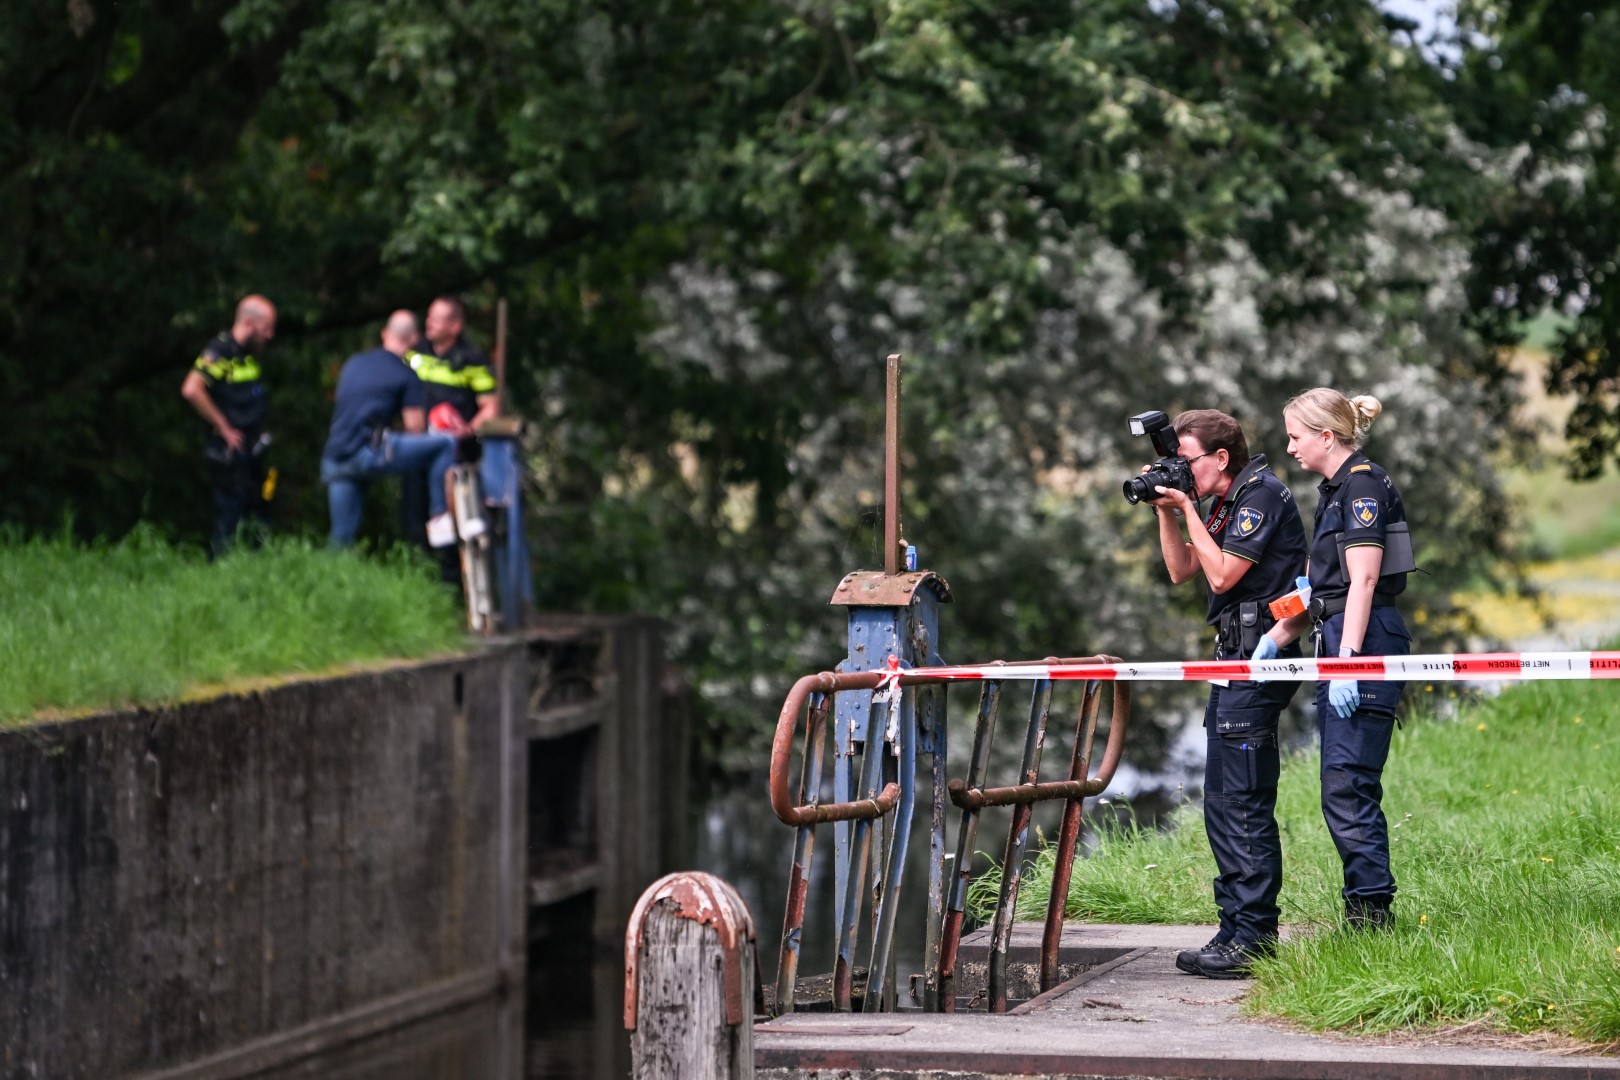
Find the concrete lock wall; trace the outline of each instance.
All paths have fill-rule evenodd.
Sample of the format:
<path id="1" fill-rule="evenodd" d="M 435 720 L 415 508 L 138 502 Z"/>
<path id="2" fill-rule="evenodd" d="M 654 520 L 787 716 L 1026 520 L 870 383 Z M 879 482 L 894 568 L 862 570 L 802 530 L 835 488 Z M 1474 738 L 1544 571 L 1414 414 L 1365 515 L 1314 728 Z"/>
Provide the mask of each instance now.
<path id="1" fill-rule="evenodd" d="M 0 733 L 0 1063 L 5 1077 L 229 1076 L 285 1056 L 292 1044 L 311 1049 L 484 995 L 521 976 L 524 942 L 525 654 L 516 642 L 462 657 L 288 685 L 167 708 L 106 715 Z"/>

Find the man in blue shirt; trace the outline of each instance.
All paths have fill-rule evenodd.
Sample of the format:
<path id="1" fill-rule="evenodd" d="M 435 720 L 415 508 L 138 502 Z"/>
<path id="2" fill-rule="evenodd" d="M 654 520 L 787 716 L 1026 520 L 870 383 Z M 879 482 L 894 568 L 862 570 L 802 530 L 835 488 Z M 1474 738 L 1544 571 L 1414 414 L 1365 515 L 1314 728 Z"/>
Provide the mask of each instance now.
<path id="1" fill-rule="evenodd" d="M 456 543 L 455 527 L 447 510 L 445 475 L 454 463 L 455 439 L 447 434 L 427 434 L 423 384 L 402 358 L 419 337 L 415 315 L 402 309 L 391 315 L 381 334 L 381 347 L 351 356 L 340 371 L 331 430 L 321 460 L 321 475 L 328 488 L 331 522 L 330 545 L 337 548 L 352 545 L 360 525 L 366 483 L 379 476 L 427 470 L 430 518 L 426 525 L 430 545 L 439 548 Z M 397 417 L 403 432 L 391 429 Z"/>

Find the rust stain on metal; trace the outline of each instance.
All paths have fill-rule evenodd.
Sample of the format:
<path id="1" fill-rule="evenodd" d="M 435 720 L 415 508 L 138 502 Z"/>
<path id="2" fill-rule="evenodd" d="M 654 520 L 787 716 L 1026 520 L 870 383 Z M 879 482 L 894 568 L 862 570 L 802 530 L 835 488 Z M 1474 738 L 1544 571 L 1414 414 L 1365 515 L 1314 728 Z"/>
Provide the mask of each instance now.
<path id="1" fill-rule="evenodd" d="M 742 1024 L 750 1016 L 744 1005 L 741 971 L 741 948 L 755 941 L 755 928 L 747 907 L 733 887 L 716 876 L 699 872 L 685 872 L 667 875 L 648 888 L 639 899 L 627 927 L 625 953 L 625 991 L 624 1024 L 628 1031 L 637 1027 L 638 989 L 638 968 L 645 922 L 654 905 L 666 901 L 674 906 L 673 914 L 716 928 L 723 954 L 723 980 L 728 1024 Z"/>
<path id="2" fill-rule="evenodd" d="M 1058 983 L 1058 954 L 1073 862 L 1079 836 L 1084 796 L 1071 798 L 1065 805 L 1043 933 L 1040 978 L 1040 989 L 1046 993 Z M 1087 682 L 1078 721 L 1070 772 L 1070 781 L 1085 781 L 1089 772 L 1102 691 L 1101 681 Z M 1115 683 L 1108 746 L 1122 745 L 1130 714 L 1130 693 L 1128 683 Z M 1113 764 L 1106 764 L 1107 776 L 1097 779 L 1104 789 L 1110 781 L 1119 755 L 1115 750 Z M 1102 662 L 1117 662 L 1114 658 L 1102 656 Z"/>
<path id="3" fill-rule="evenodd" d="M 1113 683 L 1113 714 L 1100 767 L 1090 776 L 1101 691 L 1100 680 L 1089 682 L 1067 780 L 1041 783 L 1039 765 L 1050 707 L 1050 680 L 1034 694 L 1018 785 L 997 788 L 983 786 L 985 758 L 999 719 L 1000 681 L 986 680 L 975 735 L 974 759 L 967 779 L 953 779 L 945 786 L 949 801 L 964 811 L 964 835 L 970 835 L 980 810 L 989 806 L 1014 806 L 1001 894 L 993 924 L 988 1011 L 1007 1011 L 1005 966 L 1011 914 L 1021 883 L 1021 855 L 1027 845 L 1031 806 L 1038 801 L 1067 801 L 1059 841 L 1060 880 L 1056 882 L 1042 946 L 1041 983 L 1048 990 L 1056 977 L 1056 943 L 1060 933 L 1066 870 L 1078 839 L 1083 798 L 1101 794 L 1111 783 L 1121 759 L 1131 710 L 1128 684 Z M 873 797 L 819 806 L 809 794 L 810 784 L 801 784 L 802 805 L 796 805 L 789 788 L 788 774 L 797 728 L 812 695 L 823 695 L 818 707 L 833 712 L 831 697 L 840 691 L 869 691 L 879 687 L 884 672 L 825 672 L 800 678 L 784 700 L 773 742 L 770 771 L 770 794 L 773 811 L 784 824 L 803 827 L 830 821 L 873 821 L 894 811 L 900 792 L 891 780 Z M 954 1012 L 954 977 L 963 916 L 957 897 L 970 873 L 970 859 L 960 852 L 944 897 L 931 896 L 928 988 L 934 990 L 930 1007 Z M 880 605 L 873 597 L 909 598 L 927 573 L 888 575 L 860 572 L 845 578 L 833 603 Z M 834 971 L 834 1002 L 847 1009 L 852 996 L 850 964 L 841 949 Z M 980 667 L 1118 662 L 1113 656 L 1094 656 L 976 664 Z M 902 672 L 896 680 L 901 687 L 949 687 L 951 680 L 935 675 L 913 675 Z M 790 926 L 804 916 L 797 864 L 789 898 Z M 806 726 L 807 754 L 823 729 L 813 716 Z"/>
<path id="4" fill-rule="evenodd" d="M 841 581 L 829 603 L 838 606 L 908 607 L 919 588 L 928 587 L 940 602 L 951 603 L 952 595 L 948 583 L 937 573 L 924 570 L 889 574 L 876 571 L 856 571 L 849 574 Z"/>

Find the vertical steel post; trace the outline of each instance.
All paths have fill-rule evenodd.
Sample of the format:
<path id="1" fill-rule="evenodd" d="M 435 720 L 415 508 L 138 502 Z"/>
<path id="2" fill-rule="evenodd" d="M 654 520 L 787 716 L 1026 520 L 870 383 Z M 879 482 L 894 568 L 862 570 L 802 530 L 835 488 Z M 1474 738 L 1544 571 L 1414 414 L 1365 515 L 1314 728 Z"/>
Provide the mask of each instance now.
<path id="1" fill-rule="evenodd" d="M 947 801 L 945 739 L 945 696 L 943 690 L 937 690 L 918 702 L 920 728 L 934 737 L 935 748 L 931 756 L 932 802 L 928 891 L 928 904 L 925 913 L 924 993 L 923 1006 L 927 1012 L 943 1012 L 939 989 L 945 885 L 945 806 Z M 937 708 L 930 707 L 937 701 Z"/>
<path id="2" fill-rule="evenodd" d="M 793 1012 L 798 964 L 801 953 L 803 924 L 814 850 L 814 824 L 804 824 L 796 829 L 795 846 L 783 924 L 775 998 L 777 1014 Z M 828 705 L 827 695 L 817 694 L 810 699 L 806 738 L 806 753 L 803 763 L 798 797 L 799 805 L 816 805 L 819 800 Z"/>
<path id="3" fill-rule="evenodd" d="M 847 892 L 840 913 L 833 984 L 834 1008 L 840 1011 L 850 1011 L 852 1007 L 853 961 L 856 949 L 866 872 L 871 856 L 873 820 L 861 819 L 853 822 L 850 837 L 850 862 L 845 885 Z M 880 719 L 878 706 L 870 705 L 868 744 L 862 758 L 862 773 L 859 788 L 861 798 L 875 799 L 883 785 L 882 724 L 887 717 Z M 881 712 L 886 715 L 889 706 L 883 706 Z"/>
<path id="4" fill-rule="evenodd" d="M 887 358 L 886 373 L 885 492 L 885 573 L 893 577 L 900 569 L 900 540 L 901 534 L 900 513 L 901 463 L 901 380 L 902 354 L 892 354 Z"/>
<path id="5" fill-rule="evenodd" d="M 889 826 L 888 860 L 882 888 L 874 899 L 877 917 L 874 929 L 868 979 L 863 1012 L 874 1012 L 893 1007 L 891 985 L 894 933 L 903 881 L 903 872 L 915 806 L 916 778 L 917 721 L 912 695 L 907 694 L 900 703 L 895 752 L 897 759 L 900 798 Z"/>
<path id="6" fill-rule="evenodd" d="M 1074 856 L 1080 830 L 1084 798 L 1079 796 L 1066 801 L 1058 842 L 1043 938 L 1040 973 L 1040 991 L 1044 992 L 1057 985 L 1058 963 L 1063 919 Z M 1083 781 L 1088 778 L 1101 693 L 1101 681 L 1091 679 L 1086 683 L 1079 715 L 1068 780 Z"/>
<path id="7" fill-rule="evenodd" d="M 1015 804 L 1003 861 L 1001 890 L 992 930 L 989 963 L 988 1012 L 1007 1012 L 1008 999 L 1007 976 L 1007 958 L 1028 837 L 1028 828 L 1032 813 L 1032 803 Z M 1040 680 L 1034 684 L 1019 783 L 1036 784 L 1039 778 L 1039 764 L 1049 712 L 1051 680 Z"/>
<path id="8" fill-rule="evenodd" d="M 938 991 L 940 1009 L 945 1012 L 955 1012 L 954 972 L 958 945 L 960 941 L 980 810 L 963 810 L 959 825 L 957 849 L 944 911 L 939 960 Z M 969 791 L 983 788 L 997 720 L 1003 684 L 998 681 L 986 681 L 982 686 L 972 751 L 964 787 Z"/>
<path id="9" fill-rule="evenodd" d="M 903 786 L 905 812 L 867 826 L 850 822 L 834 822 L 834 924 L 838 929 L 838 952 L 835 964 L 835 997 L 839 970 L 847 970 L 852 962 L 852 930 L 859 926 L 867 859 L 871 860 L 873 935 L 892 943 L 893 923 L 884 923 L 884 912 L 894 907 L 885 900 L 899 886 L 915 803 L 917 753 L 933 754 L 935 798 L 929 889 L 928 970 L 933 971 L 944 885 L 945 696 L 942 689 L 931 688 L 906 697 L 900 740 L 891 759 L 881 726 L 876 729 L 870 690 L 838 693 L 833 710 L 833 798 L 845 803 L 869 786 L 868 775 L 879 788 L 885 769 Z M 938 664 L 939 605 L 951 600 L 947 582 L 931 572 L 905 569 L 901 562 L 902 356 L 893 353 L 886 363 L 883 571 L 858 571 L 843 578 L 831 602 L 848 608 L 848 652 L 836 670 L 846 673 L 880 669 L 892 655 L 907 667 Z M 891 944 L 881 966 L 891 979 L 894 967 Z M 884 991 L 876 981 L 868 989 L 868 1001 Z M 866 757 L 859 767 L 862 780 L 857 784 L 856 754 Z"/>
<path id="10" fill-rule="evenodd" d="M 492 545 L 499 630 L 510 633 L 522 627 L 533 598 L 524 524 L 519 446 L 515 431 L 483 434 L 479 477 L 486 508 L 499 511 L 497 535 Z"/>

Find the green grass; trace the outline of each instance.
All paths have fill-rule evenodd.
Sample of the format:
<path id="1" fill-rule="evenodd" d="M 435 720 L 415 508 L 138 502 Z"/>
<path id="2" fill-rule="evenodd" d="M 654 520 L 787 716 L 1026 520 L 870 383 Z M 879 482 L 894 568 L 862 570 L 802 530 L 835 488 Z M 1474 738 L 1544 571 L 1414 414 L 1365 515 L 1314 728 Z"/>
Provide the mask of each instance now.
<path id="1" fill-rule="evenodd" d="M 83 546 L 57 540 L 0 539 L 0 724 L 16 724 L 47 710 L 87 710 L 169 702 L 200 688 L 239 679 L 324 670 L 359 661 L 430 655 L 466 645 L 453 598 L 419 557 L 402 551 L 375 557 L 329 552 L 304 541 L 278 540 L 257 552 L 241 550 L 212 565 L 198 552 L 176 547 L 139 531 L 120 543 Z"/>
<path id="2" fill-rule="evenodd" d="M 1273 959 L 1260 964 L 1245 1008 L 1319 1029 L 1375 1031 L 1475 1022 L 1507 1031 L 1559 1033 L 1602 1043 L 1620 1040 L 1620 687 L 1608 683 L 1527 683 L 1465 711 L 1459 721 L 1419 720 L 1398 734 L 1385 775 L 1385 809 L 1392 825 L 1392 854 L 1399 887 L 1397 928 L 1393 934 L 1354 934 L 1341 929 L 1340 865 L 1320 816 L 1316 756 L 1303 754 L 1285 762 L 1277 808 L 1284 841 L 1283 919 L 1296 933 Z M 1067 906 L 1068 918 L 1096 921 L 1179 923 L 1216 921 L 1209 885 L 1215 871 L 1197 809 L 1188 807 L 1170 831 L 1115 829 L 1088 858 L 1077 861 Z M 1027 877 L 1018 906 L 1020 918 L 1042 918 L 1050 888 L 1050 848 Z M 984 915 L 998 885 L 994 871 L 975 882 L 974 911 Z"/>

